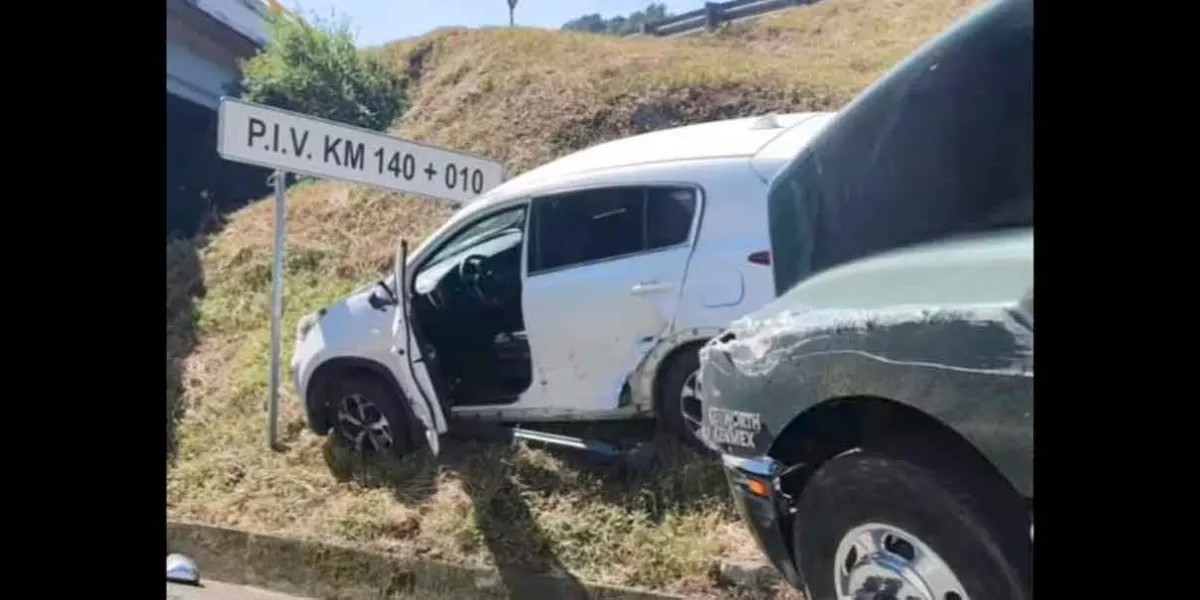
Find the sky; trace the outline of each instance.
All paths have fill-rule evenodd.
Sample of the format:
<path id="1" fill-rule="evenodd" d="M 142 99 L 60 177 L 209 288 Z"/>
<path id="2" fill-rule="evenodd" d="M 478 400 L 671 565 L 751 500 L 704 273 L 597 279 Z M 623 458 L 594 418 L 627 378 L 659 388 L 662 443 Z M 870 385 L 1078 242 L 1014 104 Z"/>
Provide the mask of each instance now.
<path id="1" fill-rule="evenodd" d="M 349 17 L 359 46 L 374 46 L 395 40 L 419 35 L 442 26 L 507 26 L 509 13 L 506 0 L 280 0 L 290 10 L 327 16 L 333 14 Z M 645 8 L 652 0 L 518 0 L 514 13 L 516 25 L 557 29 L 565 22 L 586 14 L 598 13 L 605 18 L 628 14 Z M 696 9 L 703 5 L 703 0 L 677 0 L 666 2 L 668 11 L 676 14 Z"/>

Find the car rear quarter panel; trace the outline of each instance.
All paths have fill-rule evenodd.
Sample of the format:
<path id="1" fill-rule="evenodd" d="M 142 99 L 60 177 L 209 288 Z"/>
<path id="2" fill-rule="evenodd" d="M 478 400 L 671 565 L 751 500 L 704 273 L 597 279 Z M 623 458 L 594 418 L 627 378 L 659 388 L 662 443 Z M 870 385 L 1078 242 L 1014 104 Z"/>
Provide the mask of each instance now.
<path id="1" fill-rule="evenodd" d="M 675 320 L 674 331 L 695 328 L 722 327 L 769 302 L 773 297 L 773 276 L 770 266 L 751 263 L 748 258 L 751 253 L 770 250 L 766 216 L 766 185 L 749 167 L 748 160 L 733 160 L 717 171 L 695 169 L 691 175 L 704 188 L 704 205 Z"/>

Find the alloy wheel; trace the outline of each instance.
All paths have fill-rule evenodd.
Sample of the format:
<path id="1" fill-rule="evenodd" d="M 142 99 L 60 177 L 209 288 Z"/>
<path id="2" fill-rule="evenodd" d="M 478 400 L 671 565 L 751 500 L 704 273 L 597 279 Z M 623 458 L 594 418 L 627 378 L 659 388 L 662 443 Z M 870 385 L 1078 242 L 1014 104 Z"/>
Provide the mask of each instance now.
<path id="1" fill-rule="evenodd" d="M 382 453 L 392 451 L 394 440 L 388 419 L 371 400 L 360 394 L 354 393 L 345 396 L 339 400 L 337 407 L 337 428 L 340 435 L 350 443 L 361 453 Z"/>

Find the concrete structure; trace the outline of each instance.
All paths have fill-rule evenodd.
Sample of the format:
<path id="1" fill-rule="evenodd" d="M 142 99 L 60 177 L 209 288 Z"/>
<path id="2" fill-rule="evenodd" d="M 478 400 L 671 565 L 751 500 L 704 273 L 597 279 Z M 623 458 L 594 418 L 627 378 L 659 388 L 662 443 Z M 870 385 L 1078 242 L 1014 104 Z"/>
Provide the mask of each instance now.
<path id="1" fill-rule="evenodd" d="M 167 0 L 167 76 L 166 80 L 167 162 L 166 193 L 168 234 L 189 235 L 207 224 L 212 225 L 214 215 L 228 212 L 269 192 L 265 184 L 266 170 L 221 160 L 216 151 L 217 108 L 221 96 L 229 94 L 240 79 L 239 61 L 252 58 L 268 41 L 268 14 L 288 14 L 273 0 Z"/>
<path id="2" fill-rule="evenodd" d="M 238 60 L 251 58 L 259 48 L 265 46 L 268 34 L 267 19 L 272 8 L 262 0 L 166 0 L 167 16 L 167 89 L 168 93 L 215 110 L 219 99 L 240 80 Z"/>

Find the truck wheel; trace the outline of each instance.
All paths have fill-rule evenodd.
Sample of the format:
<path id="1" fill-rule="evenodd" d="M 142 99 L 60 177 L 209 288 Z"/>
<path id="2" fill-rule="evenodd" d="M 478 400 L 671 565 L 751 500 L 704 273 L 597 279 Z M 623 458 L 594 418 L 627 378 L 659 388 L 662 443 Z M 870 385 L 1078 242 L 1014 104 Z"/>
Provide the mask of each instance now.
<path id="1" fill-rule="evenodd" d="M 402 399 L 377 375 L 360 372 L 352 372 L 332 380 L 326 390 L 326 402 L 333 426 L 333 434 L 360 454 L 367 456 L 390 454 L 403 455 L 413 448 L 412 421 Z"/>
<path id="2" fill-rule="evenodd" d="M 833 459 L 817 471 L 801 492 L 793 527 L 793 546 L 796 550 L 796 565 L 808 585 L 807 598 L 861 599 L 889 598 L 931 600 L 1014 600 L 1031 598 L 1032 546 L 1027 536 L 1028 516 L 999 500 L 991 486 L 968 484 L 952 470 L 932 469 L 914 461 L 856 450 Z"/>
<path id="3" fill-rule="evenodd" d="M 699 393 L 699 368 L 698 347 L 685 349 L 672 359 L 661 377 L 659 400 L 657 408 L 659 421 L 670 431 L 678 436 L 684 443 L 706 455 L 714 454 L 704 444 L 699 436 L 702 422 L 703 408 Z"/>

